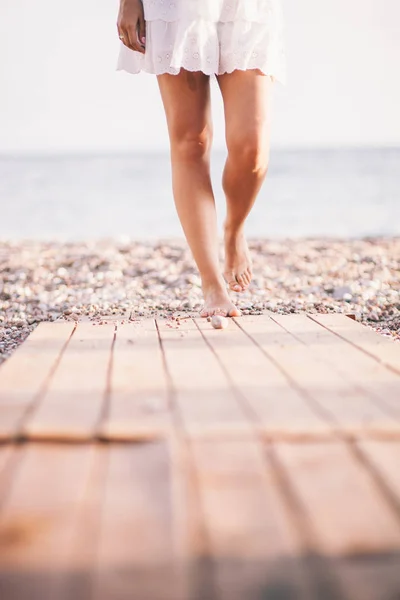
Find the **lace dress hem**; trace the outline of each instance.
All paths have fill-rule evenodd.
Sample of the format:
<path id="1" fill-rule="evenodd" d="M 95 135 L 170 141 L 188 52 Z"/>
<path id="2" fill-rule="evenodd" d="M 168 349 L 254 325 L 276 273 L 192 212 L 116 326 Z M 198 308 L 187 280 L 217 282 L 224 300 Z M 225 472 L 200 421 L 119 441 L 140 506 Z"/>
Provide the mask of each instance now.
<path id="1" fill-rule="evenodd" d="M 121 43 L 116 69 L 136 74 L 142 71 L 156 75 L 166 73 L 177 75 L 182 67 L 189 71 L 201 71 L 208 75 L 230 73 L 235 70 L 259 69 L 263 74 L 271 76 L 272 80 L 286 85 L 286 64 L 284 35 L 280 5 L 270 0 L 259 0 L 259 4 L 249 3 L 226 4 L 226 11 L 216 10 L 218 4 L 196 3 L 196 10 L 191 14 L 189 5 L 184 18 L 179 18 L 178 9 L 171 9 L 171 4 L 166 3 L 168 8 L 154 0 L 145 6 L 146 32 L 146 49 L 145 54 L 132 50 Z"/>

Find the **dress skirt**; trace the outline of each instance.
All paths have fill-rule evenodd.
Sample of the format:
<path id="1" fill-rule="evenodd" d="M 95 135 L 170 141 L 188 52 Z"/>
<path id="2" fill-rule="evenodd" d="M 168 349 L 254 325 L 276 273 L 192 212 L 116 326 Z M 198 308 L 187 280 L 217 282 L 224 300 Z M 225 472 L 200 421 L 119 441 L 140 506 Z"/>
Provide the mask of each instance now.
<path id="1" fill-rule="evenodd" d="M 202 71 L 208 75 L 229 73 L 236 69 L 244 70 L 256 68 L 280 83 L 286 85 L 286 63 L 283 15 L 281 0 L 143 0 L 144 14 L 146 25 L 146 39 L 145 54 L 127 48 L 121 40 L 116 70 L 122 70 L 135 74 L 141 71 L 154 74 L 167 73 L 177 75 L 182 67 L 190 71 Z"/>

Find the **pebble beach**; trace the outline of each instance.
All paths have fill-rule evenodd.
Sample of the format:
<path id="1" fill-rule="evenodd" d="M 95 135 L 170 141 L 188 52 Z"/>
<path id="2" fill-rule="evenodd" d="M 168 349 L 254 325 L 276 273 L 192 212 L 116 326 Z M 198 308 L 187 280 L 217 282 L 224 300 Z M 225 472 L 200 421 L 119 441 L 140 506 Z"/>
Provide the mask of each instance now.
<path id="1" fill-rule="evenodd" d="M 0 240 L 0 364 L 11 355 L 41 321 L 70 320 L 90 320 L 97 326 L 112 320 L 130 320 L 153 316 L 173 320 L 183 316 L 198 316 L 203 304 L 198 270 L 184 239 L 138 242 L 125 237 L 84 242 L 26 241 Z M 265 310 L 284 314 L 305 312 L 312 313 L 340 312 L 354 315 L 355 319 L 383 335 L 400 342 L 400 237 L 356 239 L 248 239 L 255 274 L 247 292 L 228 292 L 243 314 L 262 314 Z M 223 268 L 223 246 L 221 241 L 220 261 Z"/>

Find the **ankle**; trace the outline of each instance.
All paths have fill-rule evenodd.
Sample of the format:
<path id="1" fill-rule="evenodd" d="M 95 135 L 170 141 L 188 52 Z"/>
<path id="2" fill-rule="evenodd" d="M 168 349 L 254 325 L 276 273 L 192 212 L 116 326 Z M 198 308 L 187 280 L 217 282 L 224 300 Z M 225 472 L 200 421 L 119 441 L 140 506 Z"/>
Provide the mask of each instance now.
<path id="1" fill-rule="evenodd" d="M 235 236 L 235 237 L 239 236 L 244 235 L 244 222 L 242 221 L 239 222 L 231 220 L 226 219 L 223 225 L 224 232 L 225 236 Z"/>
<path id="2" fill-rule="evenodd" d="M 215 279 L 210 279 L 202 278 L 202 282 L 201 286 L 203 294 L 208 293 L 212 293 L 225 292 L 226 288 L 225 283 L 222 277 Z"/>

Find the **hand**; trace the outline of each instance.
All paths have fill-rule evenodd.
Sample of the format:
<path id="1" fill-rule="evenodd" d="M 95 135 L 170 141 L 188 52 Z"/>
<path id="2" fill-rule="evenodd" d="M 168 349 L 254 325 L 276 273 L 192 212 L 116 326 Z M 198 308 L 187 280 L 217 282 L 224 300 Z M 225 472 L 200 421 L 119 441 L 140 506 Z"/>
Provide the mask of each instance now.
<path id="1" fill-rule="evenodd" d="M 124 45 L 133 50 L 145 54 L 145 24 L 143 4 L 141 0 L 120 0 L 120 5 L 117 23 L 118 34 L 123 37 L 122 41 Z"/>

